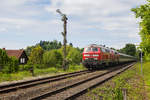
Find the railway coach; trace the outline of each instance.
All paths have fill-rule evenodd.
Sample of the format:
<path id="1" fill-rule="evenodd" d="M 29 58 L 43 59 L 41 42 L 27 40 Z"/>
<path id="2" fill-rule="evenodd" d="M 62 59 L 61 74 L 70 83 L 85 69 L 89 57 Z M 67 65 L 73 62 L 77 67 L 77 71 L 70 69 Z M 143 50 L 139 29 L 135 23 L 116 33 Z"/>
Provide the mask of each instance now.
<path id="1" fill-rule="evenodd" d="M 90 45 L 84 48 L 82 60 L 83 65 L 87 68 L 90 69 L 95 69 L 99 68 L 103 66 L 115 65 L 116 64 L 128 62 L 135 61 L 136 59 L 136 58 L 125 54 L 119 53 L 116 51 L 109 48 L 104 47 L 104 46 L 93 44 Z"/>

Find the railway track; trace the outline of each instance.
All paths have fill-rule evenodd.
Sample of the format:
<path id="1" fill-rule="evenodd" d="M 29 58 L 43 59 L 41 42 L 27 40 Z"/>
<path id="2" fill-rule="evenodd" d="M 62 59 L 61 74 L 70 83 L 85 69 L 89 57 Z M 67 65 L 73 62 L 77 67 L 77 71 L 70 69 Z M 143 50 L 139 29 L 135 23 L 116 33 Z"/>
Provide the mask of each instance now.
<path id="1" fill-rule="evenodd" d="M 124 65 L 123 67 L 119 67 L 112 70 L 110 70 L 106 72 L 100 74 L 100 73 L 96 75 L 90 77 L 86 79 L 76 82 L 72 84 L 69 84 L 63 87 L 59 88 L 55 89 L 57 90 L 45 92 L 37 96 L 30 98 L 30 100 L 38 100 L 42 99 L 47 100 L 66 100 L 73 99 L 79 95 L 81 95 L 81 94 L 89 89 L 90 89 L 110 79 L 115 76 L 131 67 L 131 66 L 135 64 L 133 63 L 129 65 Z"/>
<path id="2" fill-rule="evenodd" d="M 91 88 L 110 79 L 111 78 L 127 69 L 133 65 L 133 64 L 128 65 L 128 67 L 127 64 L 121 66 L 109 68 L 107 70 L 95 71 L 92 72 L 87 70 L 76 72 L 54 76 L 37 79 L 16 83 L 0 86 L 0 100 L 6 100 L 4 99 L 11 100 L 38 100 L 42 99 L 53 100 L 57 100 L 72 99 L 86 91 Z"/>
<path id="3" fill-rule="evenodd" d="M 0 85 L 0 94 L 8 93 L 11 92 L 15 91 L 19 89 L 23 89 L 28 88 L 41 84 L 52 82 L 65 79 L 72 77 L 78 76 L 84 74 L 91 72 L 87 70 L 83 70 L 85 71 L 79 71 L 65 74 L 61 74 L 59 75 L 53 76 L 42 78 L 31 80 L 25 81 L 14 83 L 9 84 L 5 85 Z"/>

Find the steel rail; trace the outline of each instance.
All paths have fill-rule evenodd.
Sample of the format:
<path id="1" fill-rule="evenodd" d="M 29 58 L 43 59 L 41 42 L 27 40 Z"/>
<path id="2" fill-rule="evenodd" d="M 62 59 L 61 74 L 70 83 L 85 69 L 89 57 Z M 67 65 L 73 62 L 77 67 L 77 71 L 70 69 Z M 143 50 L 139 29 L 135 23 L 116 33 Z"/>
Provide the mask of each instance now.
<path id="1" fill-rule="evenodd" d="M 127 66 L 125 66 L 127 67 L 120 70 L 114 74 L 108 77 L 107 78 L 96 83 L 91 85 L 92 86 L 87 87 L 84 89 L 80 91 L 69 96 L 63 99 L 66 100 L 70 100 L 74 99 L 87 92 L 88 92 L 88 90 L 93 88 L 111 79 L 121 73 L 125 71 L 134 65 L 135 63 Z"/>
<path id="2" fill-rule="evenodd" d="M 89 72 L 91 71 L 85 70 L 81 71 L 80 71 L 64 74 L 62 74 L 54 76 L 47 77 L 36 79 L 25 81 L 14 83 L 4 85 L 0 85 L 0 94 L 8 93 L 13 91 L 17 91 L 15 90 L 19 89 L 27 88 L 41 84 L 48 83 L 48 82 L 52 82 L 68 78 L 78 76 Z"/>
<path id="3" fill-rule="evenodd" d="M 53 91 L 48 92 L 41 94 L 38 96 L 37 96 L 30 98 L 30 100 L 34 100 L 45 99 L 52 96 L 60 93 L 68 90 L 69 89 L 74 88 L 82 84 L 85 84 L 86 82 L 94 80 L 100 77 L 102 77 L 117 70 L 121 70 L 121 68 L 125 69 L 127 67 L 125 66 L 121 67 L 119 67 L 118 69 L 118 67 L 112 70 L 99 74 L 84 80 L 79 81 L 81 82 L 74 83 L 70 85 L 67 86 L 67 85 L 61 88 L 59 88 Z M 64 99 L 69 99 L 76 96 L 78 93 L 76 94 L 66 98 Z M 104 80 L 103 81 L 103 82 L 113 77 L 115 76 L 110 76 L 110 77 Z M 132 66 L 130 65 L 129 65 L 130 67 Z M 82 91 L 78 92 L 81 93 L 81 92 Z M 86 89 L 87 90 L 89 87 Z"/>

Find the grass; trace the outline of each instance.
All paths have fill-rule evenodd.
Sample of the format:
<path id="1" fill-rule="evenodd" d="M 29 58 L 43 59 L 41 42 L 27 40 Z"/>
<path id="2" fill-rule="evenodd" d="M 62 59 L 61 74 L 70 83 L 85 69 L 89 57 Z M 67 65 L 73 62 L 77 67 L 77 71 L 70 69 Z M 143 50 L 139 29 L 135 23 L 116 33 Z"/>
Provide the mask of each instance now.
<path id="1" fill-rule="evenodd" d="M 105 83 L 101 86 L 94 89 L 90 91 L 89 90 L 88 96 L 94 100 L 99 100 L 100 97 L 103 97 L 103 100 L 123 100 L 123 92 L 126 91 L 127 95 L 127 100 L 147 100 L 147 98 L 150 98 L 150 66 L 150 62 L 145 62 L 143 65 L 143 77 L 141 74 L 141 70 L 140 63 L 138 63 L 133 67 L 121 74 L 115 77 L 111 80 Z"/>
<path id="2" fill-rule="evenodd" d="M 34 71 L 35 77 L 38 76 L 52 75 L 56 75 L 59 74 L 72 72 L 86 69 L 81 65 L 70 65 L 68 70 L 64 71 L 63 69 L 59 68 L 52 67 L 50 68 L 41 69 L 35 68 Z M 32 75 L 30 71 L 22 71 L 20 72 L 7 74 L 3 73 L 0 72 L 0 82 L 10 81 L 19 80 L 26 79 L 30 77 L 32 77 Z"/>
<path id="3" fill-rule="evenodd" d="M 8 81 L 19 80 L 20 80 L 26 77 L 31 77 L 33 75 L 31 73 L 27 71 L 23 71 L 23 72 L 12 73 L 10 74 L 0 73 L 0 82 Z"/>

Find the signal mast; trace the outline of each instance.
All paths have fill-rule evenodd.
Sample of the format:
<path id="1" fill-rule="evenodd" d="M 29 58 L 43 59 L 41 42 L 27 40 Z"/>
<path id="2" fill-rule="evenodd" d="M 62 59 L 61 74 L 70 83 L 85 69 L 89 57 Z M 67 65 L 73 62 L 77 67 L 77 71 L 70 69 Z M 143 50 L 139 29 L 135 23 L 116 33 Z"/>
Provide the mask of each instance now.
<path id="1" fill-rule="evenodd" d="M 63 59 L 63 63 L 62 67 L 63 67 L 65 71 L 67 67 L 66 51 L 66 47 L 67 41 L 66 37 L 67 33 L 67 23 L 68 17 L 67 19 L 66 14 L 64 14 L 58 9 L 55 11 L 60 14 L 62 17 L 62 19 L 60 19 L 64 22 L 63 26 L 64 30 L 65 31 L 60 33 L 63 35 L 64 39 L 63 40 L 63 47 L 64 45 L 63 51 L 63 55 L 64 55 Z"/>

